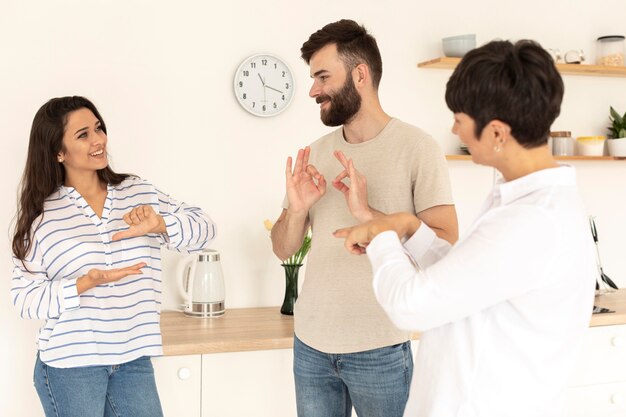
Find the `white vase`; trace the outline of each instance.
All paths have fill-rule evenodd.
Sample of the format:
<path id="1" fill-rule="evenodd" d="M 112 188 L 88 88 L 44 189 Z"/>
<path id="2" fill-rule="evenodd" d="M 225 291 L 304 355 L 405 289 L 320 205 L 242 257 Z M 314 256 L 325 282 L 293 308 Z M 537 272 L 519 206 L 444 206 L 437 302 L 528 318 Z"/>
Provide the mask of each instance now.
<path id="1" fill-rule="evenodd" d="M 619 138 L 615 139 L 608 139 L 607 142 L 610 156 L 621 157 L 626 157 L 626 138 Z"/>

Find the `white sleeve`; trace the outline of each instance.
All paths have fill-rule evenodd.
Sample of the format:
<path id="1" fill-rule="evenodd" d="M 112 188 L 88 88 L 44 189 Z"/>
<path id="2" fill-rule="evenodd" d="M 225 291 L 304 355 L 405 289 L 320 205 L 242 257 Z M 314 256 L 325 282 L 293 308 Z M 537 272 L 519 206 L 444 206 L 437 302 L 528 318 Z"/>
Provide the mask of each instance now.
<path id="1" fill-rule="evenodd" d="M 423 222 L 417 230 L 404 244 L 404 246 L 414 259 L 420 269 L 423 269 L 433 264 L 445 256 L 450 250 L 452 246 L 449 242 L 444 239 L 439 238 L 431 228 Z"/>
<path id="2" fill-rule="evenodd" d="M 467 236 L 452 247 L 446 256 L 420 270 L 414 266 L 394 232 L 384 232 L 375 237 L 366 249 L 374 274 L 373 285 L 376 298 L 396 326 L 403 329 L 423 331 L 465 318 L 470 315 L 510 298 L 523 294 L 535 288 L 545 275 L 550 259 L 554 256 L 557 237 L 554 224 L 547 213 L 538 207 L 511 206 L 490 211 L 484 215 Z M 423 257 L 418 253 L 413 255 L 418 260 Z"/>
<path id="3" fill-rule="evenodd" d="M 208 215 L 198 207 L 189 206 L 172 198 L 168 195 L 158 190 L 159 211 L 165 222 L 166 226 L 166 233 L 159 235 L 159 240 L 169 249 L 187 252 L 192 252 L 204 249 L 215 239 L 217 230 L 215 224 Z"/>
<path id="4" fill-rule="evenodd" d="M 22 318 L 44 319 L 58 318 L 63 312 L 78 309 L 80 305 L 80 299 L 77 292 L 76 279 L 51 280 L 44 266 L 40 248 L 36 239 L 23 262 L 13 256 L 14 265 L 10 291 L 13 304 Z"/>

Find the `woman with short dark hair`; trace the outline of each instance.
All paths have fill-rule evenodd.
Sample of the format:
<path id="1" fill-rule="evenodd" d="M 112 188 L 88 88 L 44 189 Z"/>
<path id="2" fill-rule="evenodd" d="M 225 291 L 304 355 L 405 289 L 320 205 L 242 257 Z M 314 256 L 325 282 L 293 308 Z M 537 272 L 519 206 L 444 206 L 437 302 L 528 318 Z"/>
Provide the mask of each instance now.
<path id="1" fill-rule="evenodd" d="M 446 100 L 454 115 L 453 131 L 468 148 L 474 162 L 496 168 L 502 175 L 487 200 L 482 211 L 466 233 L 453 245 L 437 237 L 429 227 L 411 214 L 399 213 L 336 232 L 336 236 L 346 238 L 345 247 L 355 254 L 367 253 L 374 272 L 373 285 L 377 300 L 397 327 L 422 332 L 405 416 L 434 417 L 555 417 L 561 415 L 569 373 L 573 367 L 591 316 L 597 270 L 585 210 L 577 189 L 574 168 L 556 163 L 547 145 L 550 126 L 559 113 L 563 90 L 562 80 L 549 54 L 533 41 L 515 42 L 497 41 L 468 52 L 447 83 Z"/>

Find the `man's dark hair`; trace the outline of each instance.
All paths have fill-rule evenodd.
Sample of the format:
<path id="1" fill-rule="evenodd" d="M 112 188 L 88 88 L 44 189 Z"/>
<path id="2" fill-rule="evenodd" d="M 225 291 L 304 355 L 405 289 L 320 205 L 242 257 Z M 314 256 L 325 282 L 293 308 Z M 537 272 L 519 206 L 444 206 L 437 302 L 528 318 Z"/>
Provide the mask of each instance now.
<path id="1" fill-rule="evenodd" d="M 372 79 L 373 87 L 377 90 L 382 76 L 382 60 L 376 41 L 373 36 L 368 33 L 364 26 L 360 25 L 353 20 L 343 19 L 342 20 L 328 24 L 321 29 L 312 34 L 306 42 L 301 46 L 301 57 L 308 65 L 313 54 L 329 44 L 336 44 L 338 53 L 342 59 L 348 71 L 360 64 L 364 63 L 368 65 Z"/>
<path id="2" fill-rule="evenodd" d="M 486 125 L 492 120 L 499 120 L 510 125 L 512 136 L 524 147 L 529 149 L 547 144 L 550 127 L 559 114 L 564 90 L 562 79 L 550 55 L 537 42 L 522 39 L 514 44 L 508 41 L 493 41 L 467 53 L 455 70 L 448 82 L 445 96 L 448 107 L 455 113 L 464 113 L 473 118 L 476 124 L 476 136 L 479 137 Z"/>

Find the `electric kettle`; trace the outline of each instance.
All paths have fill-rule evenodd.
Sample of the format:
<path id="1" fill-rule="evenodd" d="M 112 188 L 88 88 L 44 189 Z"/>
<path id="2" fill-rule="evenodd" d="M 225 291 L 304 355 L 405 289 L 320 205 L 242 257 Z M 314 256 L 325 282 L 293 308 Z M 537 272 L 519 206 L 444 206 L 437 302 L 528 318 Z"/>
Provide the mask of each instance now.
<path id="1" fill-rule="evenodd" d="M 185 315 L 202 318 L 211 317 L 217 317 L 223 315 L 225 311 L 225 287 L 219 252 L 208 249 L 190 257 L 179 264 L 178 269 L 177 277 L 180 293 L 183 298 L 183 311 Z"/>

